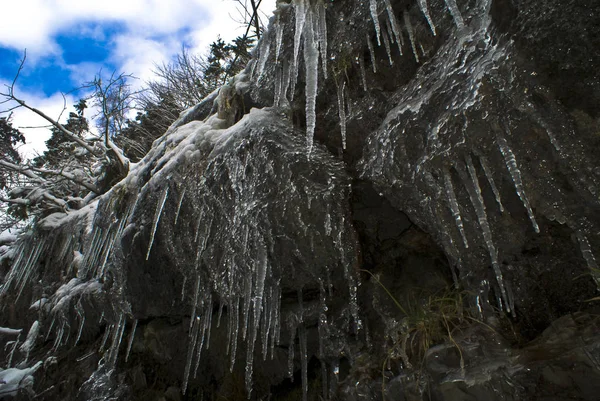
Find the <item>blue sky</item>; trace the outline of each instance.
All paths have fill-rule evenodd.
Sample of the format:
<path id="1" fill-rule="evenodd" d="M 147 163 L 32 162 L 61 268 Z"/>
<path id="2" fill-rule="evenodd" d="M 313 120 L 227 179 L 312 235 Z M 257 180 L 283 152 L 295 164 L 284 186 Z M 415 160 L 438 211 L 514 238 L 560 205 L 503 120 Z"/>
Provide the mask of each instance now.
<path id="1" fill-rule="evenodd" d="M 33 105 L 55 117 L 59 116 L 64 102 L 62 94 L 66 94 L 66 102 L 70 107 L 82 94 L 72 90 L 93 79 L 99 71 L 132 74 L 139 78 L 135 84 L 140 85 L 153 77 L 152 66 L 171 60 L 184 45 L 195 53 L 205 53 L 208 46 L 219 35 L 227 41 L 242 33 L 236 0 L 15 0 L 2 5 L 4 19 L 0 25 L 0 86 L 12 82 L 26 48 L 27 60 L 18 81 L 16 93 Z M 21 152 L 27 154 L 41 150 L 48 135 L 46 130 L 40 129 L 33 130 L 23 129 L 29 143 Z M 13 123 L 19 127 L 42 125 L 42 121 L 24 110 L 18 110 L 13 113 Z M 269 15 L 275 4 L 275 0 L 263 0 L 263 11 Z"/>

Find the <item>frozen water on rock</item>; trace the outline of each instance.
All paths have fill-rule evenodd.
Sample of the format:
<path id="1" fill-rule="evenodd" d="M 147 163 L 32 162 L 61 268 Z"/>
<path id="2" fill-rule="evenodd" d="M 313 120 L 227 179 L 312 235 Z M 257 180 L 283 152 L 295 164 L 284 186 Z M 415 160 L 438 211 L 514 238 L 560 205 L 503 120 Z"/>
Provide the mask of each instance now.
<path id="1" fill-rule="evenodd" d="M 428 7 L 427 0 L 418 0 L 418 3 L 421 10 L 427 21 L 434 36 L 436 36 L 436 29 L 432 19 L 430 15 Z"/>
<path id="2" fill-rule="evenodd" d="M 174 266 L 186 281 L 180 295 L 191 312 L 182 389 L 184 393 L 201 366 L 203 350 L 220 342 L 211 341 L 213 311 L 217 305 L 227 331 L 226 351 L 231 372 L 236 366 L 245 368 L 246 391 L 252 393 L 258 354 L 273 358 L 277 348 L 287 346 L 290 377 L 300 368 L 304 400 L 307 396 L 309 349 L 308 330 L 318 318 L 319 348 L 324 396 L 334 393 L 339 377 L 339 361 L 331 358 L 328 340 L 337 323 L 326 314 L 331 296 L 347 297 L 345 328 L 362 329 L 357 295 L 360 284 L 356 276 L 351 222 L 344 206 L 350 192 L 344 167 L 313 141 L 317 115 L 316 97 L 327 77 L 327 25 L 325 1 L 293 0 L 295 22 L 277 15 L 274 34 L 264 34 L 259 59 L 254 64 L 254 82 L 275 79 L 274 106 L 285 106 L 294 92 L 301 61 L 305 61 L 306 137 L 300 139 L 280 110 L 253 109 L 234 125 L 214 114 L 205 120 L 174 124 L 122 183 L 96 203 L 98 219 L 90 227 L 84 244 L 67 237 L 53 250 L 70 264 L 76 247 L 82 259 L 73 265 L 78 277 L 64 285 L 48 300 L 53 322 L 55 348 L 68 343 L 70 332 L 79 340 L 86 317 L 80 300 L 112 286 L 110 295 L 119 298 L 107 313 L 107 323 L 101 349 L 106 349 L 106 367 L 115 368 L 128 320 L 133 318 L 126 347 L 125 362 L 129 359 L 138 321 L 127 312 L 127 275 L 120 246 L 132 237 L 132 249 L 139 246 L 142 258 L 173 251 Z M 489 259 L 502 292 L 500 306 L 514 310 L 514 297 L 501 276 L 495 217 L 491 204 L 485 205 L 482 193 L 491 188 L 500 211 L 504 210 L 500 192 L 493 179 L 511 178 L 535 228 L 539 232 L 516 159 L 507 142 L 500 137 L 492 155 L 485 146 L 477 152 L 478 142 L 470 140 L 470 126 L 453 131 L 457 119 L 470 119 L 484 103 L 478 87 L 505 57 L 503 45 L 485 40 L 487 25 L 476 31 L 463 30 L 466 21 L 473 21 L 473 11 L 466 8 L 464 20 L 455 0 L 445 1 L 460 32 L 420 66 L 411 82 L 391 97 L 394 109 L 366 141 L 364 161 L 358 169 L 412 217 L 419 216 L 418 225 L 441 233 L 444 249 L 460 271 L 470 252 L 456 246 L 462 241 L 467 249 L 467 235 L 476 249 L 483 238 Z M 362 15 L 372 17 L 379 45 L 382 38 L 391 64 L 391 41 L 402 51 L 402 33 L 390 1 L 369 0 Z M 34 245 L 19 244 L 14 266 L 2 291 L 22 289 L 33 276 L 41 255 L 54 246 L 43 237 Z M 321 295 L 315 320 L 307 323 L 308 300 L 297 317 L 282 310 L 282 288 L 316 288 L 318 284 Z M 342 78 L 336 95 L 343 148 L 346 144 L 346 121 L 352 118 L 347 83 Z M 227 105 L 227 94 L 245 95 L 249 79 L 241 74 L 228 89 L 220 91 L 216 104 Z M 408 12 L 404 10 L 403 21 L 416 61 L 424 52 Z M 594 234 L 577 232 L 582 255 L 590 267 L 598 268 L 590 244 Z M 372 26 L 366 36 L 373 72 L 377 72 Z M 436 31 L 426 0 L 417 2 L 434 36 Z M 363 90 L 368 93 L 364 55 L 357 53 Z M 332 278 L 345 280 L 348 290 L 333 292 Z M 286 42 L 285 27 L 295 26 L 293 44 Z M 446 109 L 435 116 L 428 109 L 433 104 L 446 105 Z M 385 7 L 385 30 L 380 30 L 379 7 Z M 100 209 L 124 212 L 109 220 Z M 274 70 L 266 63 L 274 45 Z M 290 255 L 291 262 L 275 257 L 283 251 Z M 289 58 L 282 55 L 284 49 L 294 49 Z M 280 345 L 281 332 L 290 337 Z M 324 79 L 319 82 L 319 58 Z M 70 314 L 79 320 L 72 322 L 64 318 Z M 403 199 L 394 198 L 394 191 L 403 194 Z M 165 241 L 153 241 L 158 233 Z"/>
<path id="3" fill-rule="evenodd" d="M 345 87 L 346 84 L 344 80 L 338 88 L 338 110 L 340 122 L 341 135 L 342 141 L 342 145 L 343 149 L 346 149 L 346 110 L 344 97 Z M 327 220 L 329 222 L 329 215 Z"/>
<path id="4" fill-rule="evenodd" d="M 462 17 L 462 15 L 455 0 L 445 0 L 447 6 L 454 20 L 456 25 L 459 30 L 463 30 L 465 26 L 464 21 Z"/>
<path id="5" fill-rule="evenodd" d="M 324 1 L 319 1 L 315 7 L 316 16 L 315 21 L 316 26 L 315 29 L 319 47 L 324 79 L 327 80 L 328 74 L 327 68 L 328 60 L 328 43 L 327 30 L 326 13 L 326 9 Z"/>
<path id="6" fill-rule="evenodd" d="M 388 55 L 388 59 L 390 66 L 393 66 L 394 62 L 392 57 L 390 41 L 386 32 L 387 31 L 383 31 L 382 34 L 382 36 L 387 55 Z"/>
<path id="7" fill-rule="evenodd" d="M 310 154 L 312 150 L 314 133 L 316 124 L 316 101 L 318 86 L 318 69 L 319 55 L 315 35 L 313 19 L 315 17 L 312 8 L 307 12 L 304 36 L 305 40 L 304 47 L 304 59 L 306 70 L 306 86 L 305 90 L 306 98 L 306 118 L 307 132 L 306 130 L 308 153 Z"/>
<path id="8" fill-rule="evenodd" d="M 168 186 L 162 192 L 157 205 L 152 225 L 151 235 L 146 256 L 146 261 L 149 258 L 156 232 L 162 213 L 168 194 Z"/>
<path id="9" fill-rule="evenodd" d="M 515 157 L 505 138 L 498 135 L 497 142 L 500 150 L 504 158 L 508 170 L 511 176 L 518 195 L 527 211 L 530 220 L 536 233 L 541 232 L 535 218 L 532 208 L 526 195 L 520 171 Z"/>
<path id="10" fill-rule="evenodd" d="M 358 59 L 361 76 L 361 80 L 363 87 L 363 89 L 366 93 L 368 90 L 366 78 L 366 70 L 364 60 L 362 56 L 362 55 L 358 57 Z"/>
<path id="11" fill-rule="evenodd" d="M 448 203 L 455 221 L 457 227 L 459 231 L 463 241 L 465 248 L 469 247 L 465 232 L 464 225 L 462 219 L 458 202 L 454 189 L 451 176 L 449 170 L 444 170 L 444 181 Z"/>
<path id="12" fill-rule="evenodd" d="M 592 273 L 592 275 L 596 282 L 599 288 L 600 286 L 600 278 L 597 273 L 599 269 L 596 259 L 593 253 L 590 245 L 586 235 L 581 231 L 576 231 L 576 237 L 580 246 L 580 250 L 583 256 L 583 257 Z"/>
<path id="13" fill-rule="evenodd" d="M 403 54 L 402 45 L 403 41 L 402 36 L 400 25 L 397 19 L 392 6 L 390 0 L 384 0 L 388 17 L 387 21 L 392 30 L 393 34 L 393 38 L 398 47 L 401 56 Z M 389 36 L 392 37 L 392 35 Z"/>
<path id="14" fill-rule="evenodd" d="M 372 19 L 375 27 L 377 42 L 379 46 L 381 46 L 381 42 L 380 38 L 381 34 L 381 30 L 379 21 L 378 10 L 378 0 L 368 0 L 370 1 L 369 6 Z"/>
<path id="15" fill-rule="evenodd" d="M 370 54 L 371 61 L 372 67 L 374 73 L 377 73 L 377 68 L 375 52 L 373 44 L 369 35 L 367 35 L 367 41 L 368 47 Z"/>
<path id="16" fill-rule="evenodd" d="M 138 319 L 134 319 L 130 332 L 127 347 L 125 359 L 125 362 L 127 362 L 129 358 L 131 351 L 138 323 Z"/>
<path id="17" fill-rule="evenodd" d="M 292 62 L 290 66 L 292 73 L 290 74 L 291 88 L 291 95 L 293 99 L 299 68 L 299 53 L 302 37 L 304 33 L 304 28 L 306 21 L 306 17 L 310 4 L 307 4 L 308 0 L 294 0 L 295 18 L 294 45 L 294 52 Z"/>
<path id="18" fill-rule="evenodd" d="M 257 62 L 257 66 L 258 70 L 256 72 L 257 77 L 256 80 L 257 84 L 259 82 L 264 74 L 266 64 L 268 60 L 270 54 L 271 44 L 270 36 L 266 34 L 261 42 L 259 58 Z"/>
<path id="19" fill-rule="evenodd" d="M 492 267 L 494 270 L 496 277 L 507 311 L 511 312 L 510 304 L 508 300 L 503 278 L 498 259 L 498 251 L 494 243 L 492 232 L 487 216 L 486 210 L 477 175 L 471 156 L 467 154 L 466 159 L 466 165 L 468 173 L 468 177 L 461 166 L 457 166 L 457 170 L 462 179 L 469 194 L 470 199 L 476 213 L 480 228 L 481 228 L 484 240 L 489 252 Z"/>
<path id="20" fill-rule="evenodd" d="M 403 16 L 406 29 L 409 36 L 409 38 L 413 52 L 413 54 L 417 63 L 419 63 L 419 58 L 417 49 L 416 44 L 416 42 L 414 30 L 411 22 L 409 13 L 405 11 Z"/>
<path id="21" fill-rule="evenodd" d="M 486 158 L 480 155 L 479 160 L 481 165 L 484 171 L 484 173 L 493 192 L 497 203 L 501 212 L 504 212 L 504 207 L 502 203 L 500 193 L 494 181 L 492 172 L 489 166 L 488 162 Z"/>

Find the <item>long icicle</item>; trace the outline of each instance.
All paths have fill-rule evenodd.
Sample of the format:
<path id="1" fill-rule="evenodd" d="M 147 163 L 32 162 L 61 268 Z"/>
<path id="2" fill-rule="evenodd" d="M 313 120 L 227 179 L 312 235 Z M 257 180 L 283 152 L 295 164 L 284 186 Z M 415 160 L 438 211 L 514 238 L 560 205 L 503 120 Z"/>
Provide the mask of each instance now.
<path id="1" fill-rule="evenodd" d="M 146 260 L 148 260 L 152 247 L 154 241 L 155 235 L 157 228 L 168 194 L 168 187 L 165 187 L 157 206 L 154 217 L 152 230 L 146 257 Z"/>
<path id="2" fill-rule="evenodd" d="M 475 210 L 484 239 L 490 255 L 491 262 L 507 311 L 511 312 L 510 304 L 504 282 L 498 259 L 498 252 L 494 243 L 491 229 L 487 217 L 486 210 L 477 175 L 471 156 L 465 156 L 469 178 L 458 165 L 457 170 L 461 176 L 469 195 L 472 204 Z"/>
<path id="3" fill-rule="evenodd" d="M 340 122 L 341 135 L 342 141 L 342 146 L 345 151 L 346 147 L 346 114 L 344 96 L 345 86 L 346 84 L 344 80 L 338 88 L 338 110 Z"/>
<path id="4" fill-rule="evenodd" d="M 418 2 L 419 6 L 429 25 L 433 35 L 436 36 L 436 29 L 428 9 L 427 0 L 418 0 Z"/>
<path id="5" fill-rule="evenodd" d="M 500 151 L 504 157 L 507 168 L 511 176 L 518 195 L 527 211 L 530 220 L 536 233 L 541 232 L 535 218 L 533 211 L 525 192 L 520 171 L 514 154 L 508 144 L 505 138 L 499 135 L 497 141 Z"/>
<path id="6" fill-rule="evenodd" d="M 318 86 L 318 67 L 319 55 L 315 38 L 314 25 L 313 21 L 314 15 L 313 11 L 310 7 L 307 13 L 304 36 L 305 40 L 304 47 L 304 60 L 306 72 L 305 94 L 306 96 L 306 133 L 308 152 L 310 156 L 313 146 L 313 140 L 316 124 L 316 101 Z"/>
<path id="7" fill-rule="evenodd" d="M 400 55 L 403 55 L 402 44 L 403 40 L 402 39 L 402 35 L 399 22 L 397 20 L 392 6 L 390 0 L 384 0 L 385 2 L 389 23 L 391 26 L 393 32 L 394 38 L 399 49 Z"/>
<path id="8" fill-rule="evenodd" d="M 445 2 L 453 18 L 458 29 L 460 30 L 464 29 L 464 21 L 461 14 L 457 4 L 455 0 L 445 0 Z"/>
<path id="9" fill-rule="evenodd" d="M 408 12 L 404 12 L 403 19 L 404 17 L 404 22 L 408 33 L 411 44 L 411 45 L 416 62 L 419 63 L 418 51 L 417 50 L 416 45 L 416 41 L 414 33 L 414 31 Z"/>
<path id="10" fill-rule="evenodd" d="M 493 175 L 489 167 L 487 160 L 484 156 L 479 156 L 479 160 L 488 181 L 494 194 L 497 203 L 501 212 L 504 212 L 504 207 L 502 203 L 500 193 L 494 182 Z"/>
<path id="11" fill-rule="evenodd" d="M 454 189 L 449 171 L 446 169 L 444 169 L 444 178 L 447 197 L 450 208 L 456 224 L 462 237 L 465 248 L 469 247 L 465 233 L 464 226 L 462 220 L 458 203 Z"/>
<path id="12" fill-rule="evenodd" d="M 381 34 L 381 30 L 379 22 L 377 2 L 377 0 L 370 0 L 370 11 L 373 22 L 375 27 L 378 45 L 381 46 L 381 42 L 380 38 Z"/>

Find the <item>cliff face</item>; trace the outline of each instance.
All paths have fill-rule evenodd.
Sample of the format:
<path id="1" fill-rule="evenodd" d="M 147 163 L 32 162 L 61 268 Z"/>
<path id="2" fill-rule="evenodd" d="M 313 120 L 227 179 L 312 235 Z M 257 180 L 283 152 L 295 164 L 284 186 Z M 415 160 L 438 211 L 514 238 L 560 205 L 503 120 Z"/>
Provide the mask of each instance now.
<path id="1" fill-rule="evenodd" d="M 469 0 L 357 0 L 338 2 L 297 0 L 280 3 L 248 69 L 180 118 L 124 180 L 96 202 L 72 215 L 51 215 L 12 246 L 2 290 L 3 326 L 21 328 L 23 333 L 0 333 L 20 338 L 4 349 L 10 369 L 0 373 L 6 379 L 0 390 L 25 399 L 28 392 L 44 399 L 297 399 L 450 400 L 595 399 L 600 389 L 600 333 L 596 317 L 599 270 L 595 257 L 600 250 L 600 167 L 597 161 L 600 138 L 600 4 L 592 1 Z"/>

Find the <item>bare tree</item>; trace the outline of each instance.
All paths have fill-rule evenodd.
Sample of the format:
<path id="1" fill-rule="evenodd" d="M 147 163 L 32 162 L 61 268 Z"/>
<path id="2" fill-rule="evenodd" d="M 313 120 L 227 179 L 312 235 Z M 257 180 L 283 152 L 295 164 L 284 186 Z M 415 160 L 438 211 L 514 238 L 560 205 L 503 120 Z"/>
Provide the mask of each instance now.
<path id="1" fill-rule="evenodd" d="M 247 27 L 246 34 L 243 36 L 249 36 L 251 30 L 254 30 L 254 39 L 259 40 L 265 28 L 263 21 L 264 14 L 261 16 L 259 8 L 263 0 L 234 0 L 238 5 L 238 11 L 241 18 L 238 22 Z"/>

